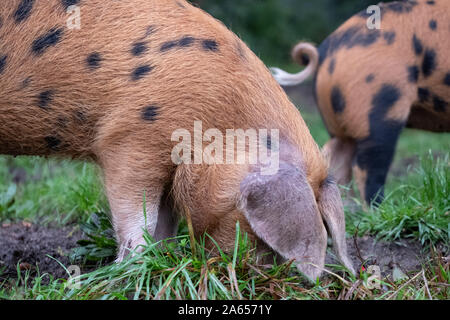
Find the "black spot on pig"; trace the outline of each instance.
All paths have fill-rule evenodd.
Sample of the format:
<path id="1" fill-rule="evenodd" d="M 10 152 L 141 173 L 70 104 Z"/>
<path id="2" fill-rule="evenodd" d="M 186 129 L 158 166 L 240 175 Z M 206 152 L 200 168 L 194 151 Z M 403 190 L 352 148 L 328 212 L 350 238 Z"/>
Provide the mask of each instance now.
<path id="1" fill-rule="evenodd" d="M 434 0 L 430 0 L 426 2 L 428 5 L 435 5 L 435 1 Z"/>
<path id="2" fill-rule="evenodd" d="M 160 50 L 161 52 L 165 52 L 169 50 L 177 47 L 178 45 L 178 40 L 171 40 L 173 41 L 168 41 L 162 44 Z"/>
<path id="3" fill-rule="evenodd" d="M 147 38 L 147 37 L 156 32 L 156 27 L 153 25 L 149 25 L 151 26 L 148 26 L 144 35 L 143 39 Z"/>
<path id="4" fill-rule="evenodd" d="M 426 49 L 422 65 L 422 71 L 425 77 L 429 77 L 434 71 L 436 68 L 436 54 L 435 50 L 431 49 Z"/>
<path id="5" fill-rule="evenodd" d="M 215 52 L 219 50 L 219 47 L 216 41 L 214 40 L 203 40 L 202 43 L 202 48 L 206 51 L 211 51 Z"/>
<path id="6" fill-rule="evenodd" d="M 196 39 L 190 36 L 185 36 L 179 40 L 178 45 L 181 47 L 188 47 L 194 44 Z"/>
<path id="7" fill-rule="evenodd" d="M 366 83 L 370 83 L 374 81 L 375 77 L 375 75 L 373 74 L 369 74 L 366 78 L 366 80 L 365 78 Z"/>
<path id="8" fill-rule="evenodd" d="M 61 142 L 60 138 L 53 136 L 48 136 L 44 138 L 48 148 L 53 151 L 58 151 L 61 144 Z"/>
<path id="9" fill-rule="evenodd" d="M 349 49 L 358 46 L 364 47 L 368 47 L 377 42 L 381 35 L 380 30 L 369 30 L 366 28 L 359 26 L 353 26 L 343 31 L 335 32 L 322 42 L 318 49 L 319 53 L 319 64 L 321 65 L 328 56 L 332 56 L 336 52 L 343 48 Z"/>
<path id="10" fill-rule="evenodd" d="M 74 5 L 78 5 L 80 2 L 80 0 L 61 0 L 62 4 L 64 7 L 66 9 L 71 6 Z"/>
<path id="11" fill-rule="evenodd" d="M 57 28 L 53 28 L 45 34 L 33 41 L 32 48 L 32 52 L 37 55 L 41 55 L 42 54 L 50 47 L 55 45 L 61 40 L 63 32 L 63 28 L 55 29 Z"/>
<path id="12" fill-rule="evenodd" d="M 154 106 L 148 106 L 144 108 L 141 113 L 141 118 L 146 121 L 155 121 L 157 116 L 158 116 L 158 107 Z"/>
<path id="13" fill-rule="evenodd" d="M 414 83 L 416 83 L 418 81 L 419 75 L 419 67 L 417 66 L 411 66 L 407 68 L 408 72 L 408 78 L 409 82 Z"/>
<path id="14" fill-rule="evenodd" d="M 179 47 L 187 47 L 191 45 L 191 44 L 196 40 L 190 37 L 184 37 L 183 39 L 177 40 L 168 41 L 162 44 L 161 48 L 160 49 L 161 52 L 165 52 Z"/>
<path id="15" fill-rule="evenodd" d="M 382 14 L 384 14 L 388 12 L 393 12 L 397 14 L 402 14 L 411 12 L 414 7 L 418 4 L 417 1 L 410 0 L 412 1 L 399 1 L 388 3 L 381 3 L 378 5 L 380 8 Z M 366 8 L 360 12 L 356 15 L 366 18 L 370 17 L 372 13 L 368 13 Z"/>
<path id="16" fill-rule="evenodd" d="M 94 53 L 89 54 L 86 60 L 86 62 L 89 68 L 92 69 L 96 69 L 100 67 L 100 64 L 102 60 L 101 56 L 98 52 L 94 52 Z"/>
<path id="17" fill-rule="evenodd" d="M 380 114 L 386 115 L 390 108 L 392 108 L 401 96 L 401 94 L 398 88 L 392 85 L 388 84 L 384 84 L 380 90 L 376 93 L 372 99 L 372 103 L 373 109 L 371 112 L 372 113 L 378 112 Z"/>
<path id="18" fill-rule="evenodd" d="M 421 102 L 425 102 L 429 100 L 430 96 L 430 91 L 428 89 L 424 88 L 418 88 L 418 93 L 419 101 Z"/>
<path id="19" fill-rule="evenodd" d="M 5 55 L 0 55 L 0 74 L 2 74 L 3 73 L 6 66 L 7 56 Z"/>
<path id="20" fill-rule="evenodd" d="M 193 44 L 197 42 L 197 39 L 194 38 L 190 36 L 185 36 L 180 39 L 168 41 L 163 43 L 160 48 L 160 52 L 166 52 L 172 49 L 183 48 L 191 47 Z M 208 40 L 198 40 L 199 43 L 201 43 L 201 48 L 206 51 L 218 51 L 219 47 L 216 41 L 207 39 Z"/>
<path id="21" fill-rule="evenodd" d="M 32 9 L 34 2 L 34 0 L 22 0 L 14 14 L 14 18 L 17 24 L 27 19 L 31 14 Z"/>
<path id="22" fill-rule="evenodd" d="M 450 86 L 450 72 L 446 74 L 444 79 L 444 83 L 446 86 Z"/>
<path id="23" fill-rule="evenodd" d="M 420 39 L 419 40 L 415 34 L 414 33 L 413 40 L 413 45 L 414 51 L 417 56 L 421 55 L 423 51 L 423 45 Z"/>
<path id="24" fill-rule="evenodd" d="M 373 44 L 380 38 L 381 34 L 379 30 L 370 30 L 365 33 L 360 33 L 355 36 L 354 39 L 347 44 L 348 48 L 352 48 L 356 46 L 368 47 L 369 46 Z"/>
<path id="25" fill-rule="evenodd" d="M 32 78 L 30 77 L 25 78 L 22 82 L 21 87 L 21 89 L 25 89 L 26 88 L 31 84 L 32 80 Z"/>
<path id="26" fill-rule="evenodd" d="M 153 68 L 152 66 L 148 65 L 144 65 L 136 68 L 132 73 L 131 77 L 133 81 L 136 81 L 142 79 L 143 77 L 149 73 L 150 73 Z"/>
<path id="27" fill-rule="evenodd" d="M 429 26 L 431 30 L 436 30 L 437 28 L 437 22 L 436 20 L 432 20 L 429 22 Z"/>
<path id="28" fill-rule="evenodd" d="M 139 56 L 145 53 L 148 49 L 148 47 L 146 43 L 144 42 L 135 42 L 132 47 L 131 52 L 133 56 Z"/>
<path id="29" fill-rule="evenodd" d="M 42 91 L 38 96 L 38 106 L 45 109 L 49 108 L 49 105 L 53 99 L 54 93 L 52 90 Z"/>
<path id="30" fill-rule="evenodd" d="M 433 98 L 433 102 L 434 110 L 438 112 L 445 112 L 447 108 L 448 103 L 442 99 L 442 98 L 438 96 L 434 96 Z"/>
<path id="31" fill-rule="evenodd" d="M 346 104 L 344 96 L 341 91 L 340 88 L 335 86 L 336 87 L 333 87 L 331 94 L 331 99 L 332 107 L 335 113 L 341 113 L 344 111 Z"/>
<path id="32" fill-rule="evenodd" d="M 387 3 L 380 3 L 382 11 L 389 11 L 394 12 L 398 14 L 411 12 L 413 8 L 417 5 L 418 5 L 418 2 L 413 0 L 409 0 L 411 1 L 399 1 Z"/>
<path id="33" fill-rule="evenodd" d="M 393 31 L 389 32 L 385 32 L 383 36 L 383 38 L 384 38 L 388 45 L 392 45 L 395 41 L 396 35 L 397 34 Z"/>
<path id="34" fill-rule="evenodd" d="M 330 75 L 332 75 L 334 72 L 336 64 L 336 60 L 334 58 L 330 60 L 330 62 L 328 70 Z"/>

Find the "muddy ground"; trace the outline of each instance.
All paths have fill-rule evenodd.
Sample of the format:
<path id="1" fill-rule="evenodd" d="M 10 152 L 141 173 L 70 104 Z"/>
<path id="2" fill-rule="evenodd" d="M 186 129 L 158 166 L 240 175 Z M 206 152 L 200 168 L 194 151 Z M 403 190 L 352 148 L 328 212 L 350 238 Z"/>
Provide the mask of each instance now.
<path id="1" fill-rule="evenodd" d="M 58 260 L 67 267 L 71 264 L 68 257 L 71 250 L 77 246 L 77 241 L 83 238 L 82 232 L 75 226 L 63 227 L 47 227 L 31 224 L 26 222 L 11 224 L 4 224 L 0 226 L 0 271 L 0 283 L 7 279 L 14 279 L 18 277 L 17 268 L 18 264 L 22 273 L 30 269 L 32 277 L 38 274 L 48 273 L 56 278 L 63 278 L 67 279 L 68 275 L 62 266 L 55 260 L 49 257 L 50 256 Z M 377 241 L 371 237 L 363 237 L 356 240 L 351 238 L 347 239 L 349 253 L 357 270 L 360 269 L 362 261 L 365 262 L 365 266 L 378 265 L 384 276 L 391 275 L 396 267 L 405 273 L 421 270 L 423 264 L 427 261 L 427 257 L 421 244 L 415 241 L 402 240 L 398 242 L 387 242 Z M 327 263 L 333 263 L 333 258 L 330 254 L 327 258 Z"/>
<path id="2" fill-rule="evenodd" d="M 76 242 L 82 238 L 82 234 L 77 226 L 62 227 L 46 227 L 37 225 L 33 225 L 27 222 L 22 222 L 13 224 L 3 223 L 0 227 L 0 283 L 4 280 L 10 278 L 18 278 L 18 267 L 22 274 L 29 270 L 32 276 L 48 273 L 56 278 L 67 278 L 68 274 L 65 270 L 55 259 L 62 263 L 66 268 L 70 265 L 68 256 L 71 250 L 77 246 Z"/>

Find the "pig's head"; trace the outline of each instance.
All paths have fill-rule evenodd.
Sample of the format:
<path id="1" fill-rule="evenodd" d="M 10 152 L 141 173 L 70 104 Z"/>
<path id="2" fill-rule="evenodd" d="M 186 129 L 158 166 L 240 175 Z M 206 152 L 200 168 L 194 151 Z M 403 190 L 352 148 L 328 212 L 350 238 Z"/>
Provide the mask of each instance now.
<path id="1" fill-rule="evenodd" d="M 241 198 L 239 204 L 239 208 L 244 214 L 255 234 L 282 257 L 289 260 L 294 259 L 299 270 L 308 277 L 313 280 L 320 276 L 324 267 L 327 244 L 327 229 L 333 240 L 333 247 L 338 257 L 348 270 L 354 273 L 352 265 L 347 255 L 345 239 L 345 220 L 341 197 L 336 183 L 329 178 L 322 182 L 317 199 L 308 181 L 305 170 L 290 163 L 282 162 L 276 175 L 262 175 L 258 172 L 249 174 L 241 183 Z"/>

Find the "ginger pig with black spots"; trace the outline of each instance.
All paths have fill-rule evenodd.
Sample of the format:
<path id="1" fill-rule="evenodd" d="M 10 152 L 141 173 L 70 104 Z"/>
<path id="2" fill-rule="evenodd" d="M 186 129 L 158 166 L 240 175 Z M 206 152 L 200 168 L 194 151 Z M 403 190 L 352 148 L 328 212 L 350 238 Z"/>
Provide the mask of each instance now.
<path id="1" fill-rule="evenodd" d="M 394 155 L 398 138 L 405 127 L 438 132 L 450 132 L 450 0 L 418 0 L 379 4 L 381 15 L 381 29 L 369 29 L 367 22 L 370 17 L 365 10 L 349 19 L 332 34 L 317 48 L 307 42 L 299 43 L 292 52 L 294 60 L 300 64 L 307 62 L 306 69 L 297 74 L 290 74 L 273 67 L 272 72 L 279 83 L 286 86 L 299 84 L 314 74 L 315 94 L 318 107 L 331 138 L 323 150 L 329 159 L 334 176 L 339 184 L 349 184 L 353 174 L 363 199 L 368 203 L 379 204 L 382 200 L 386 177 Z"/>

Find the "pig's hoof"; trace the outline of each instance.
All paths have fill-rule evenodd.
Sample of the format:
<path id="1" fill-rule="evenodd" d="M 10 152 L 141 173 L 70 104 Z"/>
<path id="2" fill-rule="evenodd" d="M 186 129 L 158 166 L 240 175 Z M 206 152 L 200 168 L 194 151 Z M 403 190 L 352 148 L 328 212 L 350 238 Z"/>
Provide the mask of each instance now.
<path id="1" fill-rule="evenodd" d="M 146 244 L 145 240 L 142 238 L 138 240 L 134 240 L 130 239 L 126 241 L 119 245 L 119 248 L 116 260 L 115 261 L 116 263 L 120 263 L 124 261 L 125 259 L 133 257 L 136 253 L 143 252 L 144 248 L 143 246 Z"/>

